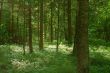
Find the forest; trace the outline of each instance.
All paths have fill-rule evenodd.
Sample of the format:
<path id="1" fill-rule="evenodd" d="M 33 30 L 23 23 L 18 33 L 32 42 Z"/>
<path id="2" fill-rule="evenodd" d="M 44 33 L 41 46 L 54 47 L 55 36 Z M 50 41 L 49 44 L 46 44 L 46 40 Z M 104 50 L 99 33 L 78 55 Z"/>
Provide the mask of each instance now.
<path id="1" fill-rule="evenodd" d="M 0 73 L 110 73 L 110 0 L 0 0 Z"/>

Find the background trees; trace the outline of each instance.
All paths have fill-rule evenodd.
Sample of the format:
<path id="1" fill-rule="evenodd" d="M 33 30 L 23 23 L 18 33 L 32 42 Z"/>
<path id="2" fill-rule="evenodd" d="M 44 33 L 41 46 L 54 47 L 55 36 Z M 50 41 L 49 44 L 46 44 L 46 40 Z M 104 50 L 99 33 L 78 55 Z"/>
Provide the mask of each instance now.
<path id="1" fill-rule="evenodd" d="M 7 55 L 7 49 L 12 58 L 8 57 L 13 60 L 9 60 L 15 68 L 21 68 L 15 66 L 17 66 L 15 59 L 20 61 L 20 66 L 23 60 L 23 67 L 28 71 L 27 67 L 24 64 L 24 63 L 28 64 L 29 62 L 32 68 L 29 68 L 30 72 L 33 71 L 41 73 L 41 70 L 45 72 L 42 73 L 54 73 L 53 71 L 57 71 L 55 73 L 76 73 L 75 70 L 76 65 L 74 63 L 78 62 L 77 63 L 77 72 L 88 73 L 89 71 L 89 62 L 90 62 L 92 66 L 90 66 L 90 72 L 95 73 L 100 73 L 105 71 L 110 72 L 107 67 L 109 67 L 110 64 L 108 63 L 110 58 L 108 52 L 109 52 L 110 44 L 110 21 L 109 23 L 110 15 L 110 2 L 109 0 L 103 1 L 105 0 L 88 0 L 56 0 L 0 0 L 0 48 L 5 48 L 2 53 L 3 55 Z M 104 69 L 102 70 L 101 71 L 96 62 L 100 63 Z M 72 53 L 73 55 L 74 53 L 74 57 L 69 55 L 68 57 L 67 55 Z M 106 67 L 102 65 L 103 63 L 107 64 L 107 66 Z M 13 69 L 7 66 L 6 70 L 11 69 Z M 5 61 L 7 57 L 3 56 L 3 57 Z M 23 71 L 21 70 L 17 70 L 15 69 L 15 73 L 17 71 Z M 92 69 L 97 68 L 97 71 Z M 25 54 L 23 57 L 21 53 Z M 40 66 L 39 63 L 35 63 L 40 61 Z M 25 72 L 24 68 L 22 68 L 24 72 L 25 73 Z M 28 54 L 29 51 L 32 54 Z M 74 60 L 76 56 L 77 60 Z M 89 61 L 89 57 L 90 57 L 91 61 Z M 37 51 L 39 50 L 44 50 L 42 51 Z M 108 55 L 105 55 L 105 51 L 106 53 Z M 36 70 L 36 67 L 40 67 L 38 68 Z M 10 73 L 14 73 L 14 72 L 10 72 Z M 61 66 L 61 68 L 58 67 Z M 56 54 L 57 51 L 57 56 Z M 105 62 L 106 59 L 106 63 Z"/>

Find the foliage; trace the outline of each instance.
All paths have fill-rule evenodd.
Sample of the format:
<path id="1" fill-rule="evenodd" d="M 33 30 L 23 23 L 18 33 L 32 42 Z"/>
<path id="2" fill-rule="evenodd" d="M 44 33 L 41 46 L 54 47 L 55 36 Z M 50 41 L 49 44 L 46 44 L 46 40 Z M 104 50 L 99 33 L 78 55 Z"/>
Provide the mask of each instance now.
<path id="1" fill-rule="evenodd" d="M 73 48 L 73 44 L 71 44 L 67 44 L 68 42 L 68 38 L 70 38 L 71 37 L 67 35 L 70 33 L 66 31 L 70 30 L 68 28 L 68 8 L 68 4 L 66 0 L 12 0 L 14 1 L 8 0 L 1 0 L 0 3 L 0 73 L 76 73 L 76 65 L 77 63 L 75 57 L 68 55 L 72 52 Z M 89 0 L 89 29 L 88 27 L 89 39 L 90 58 L 91 62 L 90 71 L 92 73 L 110 73 L 110 22 L 110 1 L 108 0 Z M 75 35 L 75 29 L 77 10 L 77 1 L 75 0 L 71 0 L 71 19 L 71 23 L 72 33 L 72 37 L 76 36 Z M 41 29 L 44 29 L 43 36 L 44 50 L 40 51 L 38 49 L 40 34 L 40 25 L 41 13 L 43 14 L 43 24 L 41 24 L 45 27 Z M 31 42 L 34 52 L 35 53 L 29 54 L 28 50 L 29 40 L 29 26 L 30 22 L 32 25 L 32 35 L 31 40 L 32 38 L 32 44 Z M 41 2 L 43 3 L 43 10 L 40 12 Z M 56 46 L 60 47 L 59 48 L 59 50 L 56 54 Z M 23 53 L 24 49 L 21 48 L 25 48 L 26 52 L 24 56 Z M 29 14 L 29 9 L 33 13 Z M 72 39 L 71 38 L 72 42 L 73 43 L 74 39 L 73 37 Z M 3 1 L 3 5 L 2 3 L 1 1 Z M 30 16 L 31 21 L 29 19 Z"/>
<path id="2" fill-rule="evenodd" d="M 3 66 L 7 66 L 5 70 L 8 72 L 6 73 L 31 73 L 29 72 L 34 73 L 75 73 L 76 67 L 76 61 L 74 57 L 69 55 L 68 54 L 68 53 L 61 51 L 63 52 L 56 53 L 54 50 L 53 52 L 48 50 L 42 51 L 37 51 L 31 54 L 26 53 L 26 55 L 23 55 L 22 51 L 22 47 L 21 46 L 15 47 L 18 45 L 14 45 L 12 46 L 4 46 L 6 47 L 1 46 L 0 53 L 0 54 L 2 57 L 0 59 L 3 59 L 1 60 L 0 61 L 0 66 L 5 65 Z M 91 62 L 90 71 L 92 73 L 109 73 L 110 71 L 109 66 L 110 68 L 110 56 L 109 51 L 105 49 L 106 50 L 103 50 L 103 52 L 99 51 L 101 50 L 96 50 L 93 52 L 92 50 L 90 53 Z M 4 72 L 3 70 L 5 69 L 1 69 L 0 71 L 3 73 Z M 10 48 L 10 52 L 8 49 L 6 48 Z M 101 48 L 103 49 L 104 49 L 105 48 Z M 92 46 L 91 48 L 93 48 Z M 5 49 L 2 49 L 3 48 Z"/>

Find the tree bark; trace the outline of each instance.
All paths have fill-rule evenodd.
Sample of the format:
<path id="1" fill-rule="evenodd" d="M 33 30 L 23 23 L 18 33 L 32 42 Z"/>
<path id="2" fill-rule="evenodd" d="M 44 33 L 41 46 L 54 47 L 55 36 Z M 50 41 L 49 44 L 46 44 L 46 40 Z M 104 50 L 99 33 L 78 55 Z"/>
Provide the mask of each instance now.
<path id="1" fill-rule="evenodd" d="M 2 8 L 3 2 L 1 0 L 0 5 L 0 27 L 2 23 Z M 0 36 L 0 42 L 2 40 L 2 36 Z M 1 26 L 0 29 L 2 29 Z M 2 43 L 3 42 L 0 43 L 1 45 Z"/>
<path id="2" fill-rule="evenodd" d="M 28 52 L 32 53 L 33 52 L 32 41 L 32 21 L 31 14 L 32 16 L 31 6 L 29 6 L 29 49 L 30 51 Z"/>
<path id="3" fill-rule="evenodd" d="M 50 25 L 51 29 L 51 35 L 50 33 L 51 37 L 50 36 L 51 39 L 51 44 L 53 41 L 53 7 L 52 9 L 53 4 L 52 6 L 53 2 L 51 2 L 51 21 Z"/>
<path id="4" fill-rule="evenodd" d="M 74 44 L 74 49 L 76 50 L 77 62 L 77 73 L 89 73 L 89 55 L 88 40 L 88 9 L 89 5 L 88 0 L 77 0 L 78 6 L 77 16 L 76 23 L 75 39 Z"/>
<path id="5" fill-rule="evenodd" d="M 72 44 L 72 31 L 71 18 L 71 0 L 68 0 L 68 6 L 67 10 L 68 18 L 68 45 Z"/>
<path id="6" fill-rule="evenodd" d="M 39 45 L 39 49 L 42 50 L 43 48 L 43 0 L 40 0 L 40 34 Z"/>
<path id="7" fill-rule="evenodd" d="M 2 0 L 0 3 L 0 24 L 1 26 L 2 16 Z"/>
<path id="8" fill-rule="evenodd" d="M 57 16 L 58 14 L 58 19 L 57 32 L 57 41 L 56 52 L 58 52 L 59 48 L 59 23 L 60 19 L 59 21 L 60 17 L 60 13 L 59 15 L 60 11 L 60 8 L 59 10 L 60 4 L 58 2 L 58 11 Z"/>

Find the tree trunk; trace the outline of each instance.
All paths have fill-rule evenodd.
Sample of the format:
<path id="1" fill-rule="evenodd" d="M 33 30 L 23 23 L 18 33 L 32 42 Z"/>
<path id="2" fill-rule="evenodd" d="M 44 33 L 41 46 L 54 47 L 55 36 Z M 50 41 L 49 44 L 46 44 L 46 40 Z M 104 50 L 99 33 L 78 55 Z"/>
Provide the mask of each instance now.
<path id="1" fill-rule="evenodd" d="M 2 16 L 2 0 L 0 3 L 0 24 L 1 26 Z"/>
<path id="2" fill-rule="evenodd" d="M 33 52 L 32 41 L 32 21 L 31 14 L 32 16 L 31 6 L 29 6 L 29 49 L 30 51 L 28 52 L 32 53 Z"/>
<path id="3" fill-rule="evenodd" d="M 89 4 L 88 6 L 88 0 L 77 0 L 78 4 L 77 18 L 76 21 L 76 29 L 75 34 L 74 49 L 76 50 L 77 62 L 77 73 L 89 73 L 89 55 L 88 40 L 88 8 Z"/>
<path id="4" fill-rule="evenodd" d="M 23 3 L 23 14 L 24 14 L 23 18 L 24 20 L 23 21 L 25 33 L 24 31 L 24 35 L 25 34 L 23 38 L 23 53 L 25 56 L 26 51 L 25 50 L 26 42 L 27 38 L 26 33 L 26 16 L 25 11 L 26 13 L 25 8 L 25 0 Z"/>
<path id="5" fill-rule="evenodd" d="M 59 48 L 59 20 L 60 16 L 59 12 L 60 14 L 59 7 L 60 4 L 58 2 L 58 14 L 57 12 L 58 16 L 58 20 L 57 31 L 57 41 L 56 52 L 58 52 Z"/>
<path id="6" fill-rule="evenodd" d="M 51 37 L 50 36 L 51 39 L 51 44 L 53 41 L 53 7 L 52 9 L 53 4 L 52 6 L 53 2 L 51 2 L 51 24 L 50 22 L 51 30 L 51 35 L 50 33 Z"/>
<path id="7" fill-rule="evenodd" d="M 68 6 L 67 10 L 68 18 L 68 45 L 72 44 L 72 31 L 71 18 L 71 0 L 68 0 Z"/>
<path id="8" fill-rule="evenodd" d="M 0 25 L 1 27 L 2 21 L 2 8 L 3 2 L 1 0 L 0 7 Z M 2 41 L 2 35 L 0 35 L 0 41 Z M 0 42 L 1 45 L 3 43 L 1 42 Z M 0 31 L 2 28 L 0 27 Z"/>
<path id="9" fill-rule="evenodd" d="M 43 48 L 43 0 L 40 0 L 40 34 L 39 45 L 39 49 L 42 50 Z"/>

